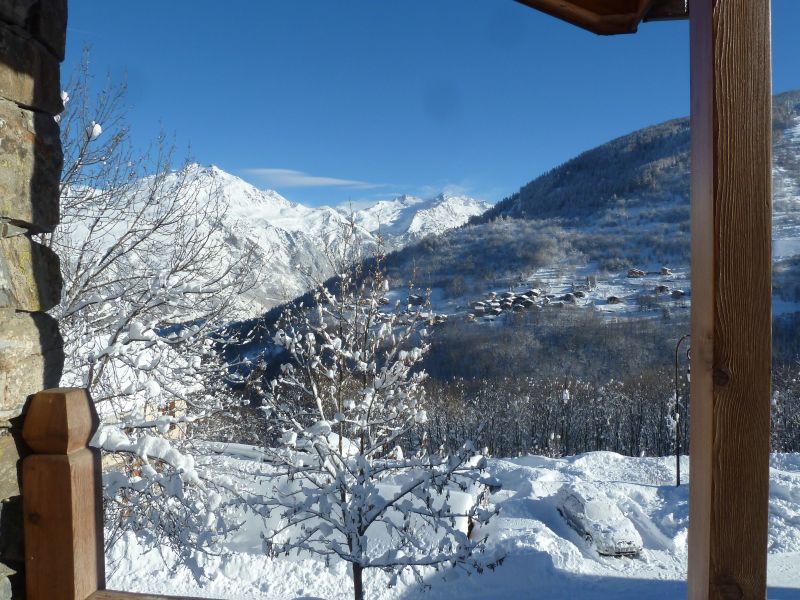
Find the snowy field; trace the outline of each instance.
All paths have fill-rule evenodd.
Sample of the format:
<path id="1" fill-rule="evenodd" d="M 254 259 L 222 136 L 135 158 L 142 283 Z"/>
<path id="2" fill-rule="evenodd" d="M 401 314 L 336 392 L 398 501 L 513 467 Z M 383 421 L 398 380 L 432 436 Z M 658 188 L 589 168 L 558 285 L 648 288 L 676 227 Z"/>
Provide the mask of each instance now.
<path id="1" fill-rule="evenodd" d="M 422 586 L 409 577 L 401 579 L 398 587 L 388 588 L 388 575 L 379 571 L 366 573 L 367 599 L 401 598 L 435 600 L 465 599 L 578 598 L 585 599 L 640 598 L 671 599 L 685 596 L 688 513 L 688 486 L 675 487 L 675 458 L 633 458 L 603 451 L 560 459 L 533 456 L 488 460 L 489 473 L 502 483 L 502 489 L 491 496 L 501 513 L 489 523 L 489 551 L 501 551 L 507 558 L 497 570 L 478 575 L 430 574 Z M 261 551 L 262 522 L 250 516 L 243 527 L 226 542 L 227 555 L 204 559 L 198 567 L 172 566 L 169 549 L 144 550 L 131 533 L 112 548 L 107 557 L 110 589 L 244 600 L 318 599 L 351 599 L 352 584 L 345 565 L 308 558 L 266 558 Z M 800 600 L 800 454 L 779 454 L 771 458 L 768 584 L 769 598 L 777 600 Z M 565 485 L 589 487 L 618 507 L 632 522 L 642 539 L 644 549 L 638 558 L 601 557 L 558 513 L 558 493 Z M 205 468 L 229 472 L 238 480 L 258 485 L 260 475 L 272 467 L 258 461 L 259 451 L 236 448 L 226 456 L 207 457 Z M 688 473 L 688 457 L 683 457 L 681 472 Z"/>

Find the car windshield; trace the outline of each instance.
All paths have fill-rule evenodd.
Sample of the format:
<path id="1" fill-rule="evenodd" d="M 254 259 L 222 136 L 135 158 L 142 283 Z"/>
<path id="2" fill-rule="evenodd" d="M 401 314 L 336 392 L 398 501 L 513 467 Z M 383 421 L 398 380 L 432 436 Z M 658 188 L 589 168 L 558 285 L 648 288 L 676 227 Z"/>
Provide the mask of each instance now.
<path id="1" fill-rule="evenodd" d="M 599 500 L 593 500 L 585 502 L 584 511 L 588 520 L 595 522 L 611 522 L 618 521 L 622 515 L 618 508 L 610 503 Z"/>

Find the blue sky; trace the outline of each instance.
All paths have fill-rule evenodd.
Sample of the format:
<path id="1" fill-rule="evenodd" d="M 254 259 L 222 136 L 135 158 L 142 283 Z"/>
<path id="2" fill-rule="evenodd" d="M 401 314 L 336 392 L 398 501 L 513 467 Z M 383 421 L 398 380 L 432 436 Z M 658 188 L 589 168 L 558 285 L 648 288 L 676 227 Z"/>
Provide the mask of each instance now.
<path id="1" fill-rule="evenodd" d="M 643 24 L 636 36 L 599 37 L 565 24 L 509 0 L 303 0 L 229 0 L 223 4 L 216 0 L 71 0 L 65 80 L 86 46 L 90 46 L 92 69 L 98 75 L 127 76 L 133 141 L 144 147 L 162 130 L 174 135 L 177 145 L 203 164 L 215 164 L 263 188 L 276 189 L 290 199 L 311 205 L 382 199 L 406 192 L 426 196 L 448 189 L 496 202 L 538 175 L 582 151 L 634 129 L 688 113 L 688 22 Z M 773 0 L 774 91 L 800 88 L 800 0 Z"/>

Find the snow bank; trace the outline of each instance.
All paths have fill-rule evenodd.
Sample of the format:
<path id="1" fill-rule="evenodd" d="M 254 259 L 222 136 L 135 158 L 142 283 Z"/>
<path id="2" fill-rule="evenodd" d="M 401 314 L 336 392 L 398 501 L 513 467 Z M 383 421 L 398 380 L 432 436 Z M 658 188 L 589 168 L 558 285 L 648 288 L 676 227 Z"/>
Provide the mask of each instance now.
<path id="1" fill-rule="evenodd" d="M 674 458 L 630 458 L 605 451 L 558 459 L 535 456 L 488 460 L 488 474 L 503 486 L 491 499 L 502 511 L 487 527 L 491 546 L 504 551 L 508 557 L 498 570 L 480 575 L 430 574 L 423 586 L 408 578 L 401 578 L 396 588 L 388 588 L 389 575 L 380 571 L 366 573 L 368 597 L 380 600 L 395 598 L 430 600 L 469 599 L 569 598 L 594 599 L 646 598 L 669 599 L 685 596 L 688 519 L 688 486 L 675 487 Z M 346 565 L 297 555 L 270 560 L 261 553 L 260 533 L 266 525 L 253 514 L 243 516 L 243 527 L 228 540 L 226 556 L 206 558 L 191 566 L 180 566 L 170 573 L 174 557 L 167 548 L 146 550 L 132 534 L 122 538 L 108 553 L 109 587 L 134 591 L 233 599 L 272 600 L 304 598 L 348 599 L 353 595 Z M 770 598 L 800 599 L 800 454 L 773 455 L 771 462 L 769 564 Z M 590 485 L 611 501 L 633 523 L 644 544 L 640 558 L 601 557 L 557 512 L 558 493 L 564 485 Z M 273 468 L 257 460 L 254 447 L 245 452 L 233 447 L 230 455 L 208 457 L 208 466 L 257 485 L 265 469 Z M 681 470 L 689 473 L 688 457 L 683 458 Z"/>

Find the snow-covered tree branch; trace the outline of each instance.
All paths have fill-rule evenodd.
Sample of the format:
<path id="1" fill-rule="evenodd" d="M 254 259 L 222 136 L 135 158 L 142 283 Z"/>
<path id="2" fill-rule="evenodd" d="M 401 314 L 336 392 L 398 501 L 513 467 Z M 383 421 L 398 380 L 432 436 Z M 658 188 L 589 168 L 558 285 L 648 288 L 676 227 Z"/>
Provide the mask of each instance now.
<path id="1" fill-rule="evenodd" d="M 118 508 L 119 523 L 155 524 L 178 541 L 208 545 L 200 530 L 196 501 L 205 489 L 193 468 L 192 423 L 225 411 L 235 401 L 223 382 L 229 367 L 222 358 L 221 347 L 230 340 L 230 333 L 220 334 L 226 324 L 243 314 L 241 298 L 259 275 L 247 252 L 235 260 L 225 250 L 225 240 L 217 226 L 227 206 L 197 165 L 187 163 L 175 168 L 175 153 L 163 135 L 147 151 L 137 152 L 130 142 L 125 116 L 125 84 L 109 82 L 96 94 L 86 56 L 62 95 L 67 109 L 59 116 L 65 160 L 61 184 L 61 225 L 42 240 L 59 252 L 64 283 L 62 301 L 53 313 L 59 319 L 65 346 L 66 361 L 62 384 L 89 388 L 103 420 L 97 442 L 116 455 L 126 486 L 111 476 L 107 489 Z M 194 486 L 191 503 L 184 488 Z M 214 508 L 213 503 L 200 503 L 205 508 Z"/>
<path id="2" fill-rule="evenodd" d="M 392 308 L 380 258 L 350 262 L 358 246 L 344 243 L 337 261 L 335 292 L 322 284 L 316 290 L 314 306 L 296 306 L 287 310 L 278 324 L 273 340 L 287 355 L 277 378 L 263 382 L 263 405 L 279 446 L 270 452 L 275 463 L 283 467 L 274 471 L 271 492 L 252 504 L 267 519 L 271 530 L 264 540 L 265 551 L 272 556 L 293 551 L 341 559 L 352 565 L 355 600 L 365 598 L 363 571 L 375 567 L 394 573 L 393 581 L 406 569 L 421 579 L 427 568 L 455 567 L 479 571 L 498 562 L 481 556 L 486 536 L 480 530 L 494 512 L 485 502 L 486 480 L 481 473 L 483 464 L 469 441 L 450 454 L 429 451 L 423 430 L 427 419 L 424 386 L 425 374 L 418 366 L 428 348 L 427 309 L 397 301 Z"/>

